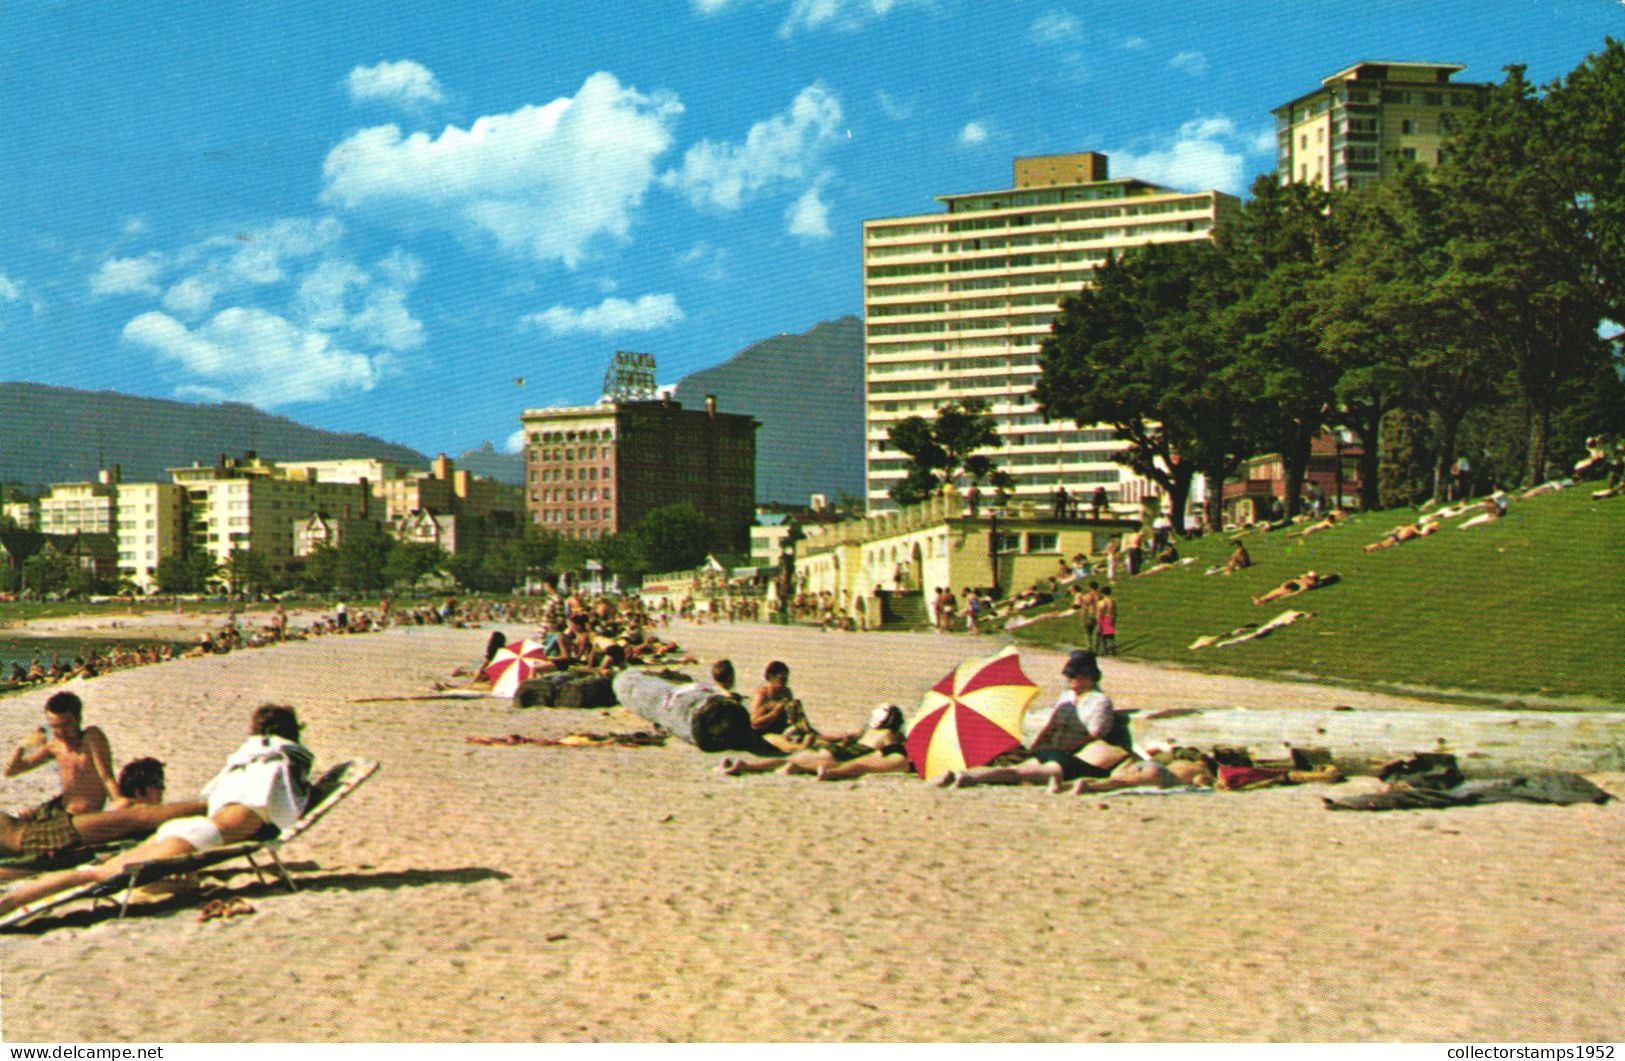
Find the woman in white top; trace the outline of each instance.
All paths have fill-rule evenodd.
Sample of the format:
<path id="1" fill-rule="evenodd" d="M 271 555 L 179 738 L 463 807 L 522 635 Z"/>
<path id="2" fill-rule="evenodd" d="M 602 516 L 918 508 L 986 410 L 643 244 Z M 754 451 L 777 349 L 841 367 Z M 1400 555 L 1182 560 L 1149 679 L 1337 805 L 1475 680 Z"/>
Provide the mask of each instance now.
<path id="1" fill-rule="evenodd" d="M 75 886 L 107 880 L 130 864 L 181 856 L 255 838 L 269 826 L 284 830 L 298 820 L 308 799 L 312 753 L 298 742 L 302 730 L 292 707 L 266 704 L 253 711 L 250 739 L 235 751 L 219 774 L 202 791 L 208 801 L 208 817 L 175 818 L 164 824 L 152 838 L 116 858 L 95 866 L 45 876 L 0 896 L 0 915 L 41 897 Z"/>

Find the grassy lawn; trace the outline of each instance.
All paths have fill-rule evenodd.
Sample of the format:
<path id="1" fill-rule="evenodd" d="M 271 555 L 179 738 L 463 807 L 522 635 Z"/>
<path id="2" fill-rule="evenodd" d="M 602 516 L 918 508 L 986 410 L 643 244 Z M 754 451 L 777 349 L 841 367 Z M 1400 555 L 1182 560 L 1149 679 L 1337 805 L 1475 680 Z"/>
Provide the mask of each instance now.
<path id="1" fill-rule="evenodd" d="M 1513 503 L 1506 519 L 1463 531 L 1453 519 L 1437 534 L 1368 555 L 1359 548 L 1416 515 L 1410 509 L 1355 515 L 1342 526 L 1299 539 L 1280 532 L 1245 537 L 1254 567 L 1229 577 L 1202 573 L 1228 555 L 1228 537 L 1216 535 L 1180 547 L 1196 564 L 1118 582 L 1120 656 L 1224 673 L 1345 680 L 1363 686 L 1412 686 L 1499 696 L 1574 697 L 1625 705 L 1625 499 L 1591 501 L 1588 486 Z M 1311 612 L 1314 617 L 1247 644 L 1193 651 L 1187 647 L 1198 637 L 1268 620 L 1288 607 Z M 1256 607 L 1250 598 L 1310 569 L 1342 576 L 1337 585 Z M 1016 632 L 1023 641 L 1066 646 L 1082 639 L 1082 625 L 1070 618 L 1035 623 Z"/>

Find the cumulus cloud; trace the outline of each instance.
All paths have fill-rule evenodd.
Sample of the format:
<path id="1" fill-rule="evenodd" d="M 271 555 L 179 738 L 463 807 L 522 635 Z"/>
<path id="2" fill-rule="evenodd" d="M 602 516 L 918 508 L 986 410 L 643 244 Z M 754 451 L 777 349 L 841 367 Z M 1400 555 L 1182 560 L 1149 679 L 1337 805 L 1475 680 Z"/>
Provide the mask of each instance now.
<path id="1" fill-rule="evenodd" d="M 381 62 L 373 66 L 357 66 L 351 70 L 346 80 L 348 92 L 352 103 L 383 101 L 410 108 L 442 102 L 445 97 L 433 73 L 421 64 L 410 60 L 392 62 Z"/>
<path id="2" fill-rule="evenodd" d="M 683 269 L 692 271 L 705 280 L 715 282 L 726 278 L 727 251 L 702 240 L 694 245 L 677 257 L 676 264 Z"/>
<path id="3" fill-rule="evenodd" d="M 846 31 L 856 30 L 897 10 L 907 7 L 930 7 L 936 0 L 791 0 L 790 11 L 780 29 L 780 36 L 789 37 L 802 28 L 808 30 L 825 28 Z"/>
<path id="4" fill-rule="evenodd" d="M 144 219 L 138 216 L 131 216 L 125 220 L 121 228 L 123 234 L 129 236 L 135 236 L 143 234 L 148 230 L 148 224 Z"/>
<path id="5" fill-rule="evenodd" d="M 164 294 L 162 305 L 171 312 L 187 317 L 194 318 L 208 311 L 219 292 L 219 285 L 200 274 L 187 277 L 169 288 Z"/>
<path id="6" fill-rule="evenodd" d="M 508 251 L 542 261 L 557 260 L 572 268 L 582 260 L 596 237 L 627 238 L 634 209 L 654 177 L 654 162 L 672 143 L 670 124 L 683 107 L 672 95 L 643 95 L 603 71 L 589 76 L 575 96 L 477 119 L 467 130 L 450 125 L 436 138 L 420 132 L 405 136 L 395 124 L 365 129 L 334 147 L 325 160 L 323 201 L 348 209 L 374 208 L 409 225 L 427 224 L 452 231 L 484 233 Z"/>
<path id="7" fill-rule="evenodd" d="M 1076 40 L 1081 35 L 1079 23 L 1072 15 L 1059 11 L 1053 11 L 1036 18 L 1029 28 L 1029 37 L 1037 43 L 1048 44 Z"/>
<path id="8" fill-rule="evenodd" d="M 555 306 L 543 311 L 526 315 L 520 322 L 555 335 L 592 334 L 607 336 L 627 332 L 639 332 L 659 329 L 681 321 L 685 316 L 672 294 L 644 295 L 633 302 L 614 297 L 608 298 L 596 306 L 583 309 Z"/>
<path id="9" fill-rule="evenodd" d="M 1134 51 L 1142 50 L 1148 47 L 1148 42 L 1145 38 L 1138 36 L 1129 36 L 1122 40 L 1120 46 L 1123 50 Z"/>
<path id="10" fill-rule="evenodd" d="M 876 100 L 882 111 L 888 117 L 897 121 L 906 121 L 914 116 L 918 96 L 907 100 L 901 100 L 884 90 L 877 90 L 876 95 Z"/>
<path id="11" fill-rule="evenodd" d="M 983 144 L 988 139 L 989 131 L 986 125 L 979 121 L 970 121 L 963 126 L 958 135 L 957 142 L 962 146 L 968 147 Z"/>
<path id="12" fill-rule="evenodd" d="M 511 454 L 522 453 L 524 449 L 526 437 L 526 430 L 522 427 L 511 434 L 506 440 L 503 447 L 503 452 Z"/>
<path id="13" fill-rule="evenodd" d="M 1113 173 L 1125 177 L 1134 177 L 1186 190 L 1216 189 L 1239 195 L 1243 190 L 1244 159 L 1257 137 L 1239 133 L 1233 121 L 1224 116 L 1194 119 L 1185 123 L 1169 141 L 1142 151 L 1123 149 L 1110 151 Z"/>
<path id="14" fill-rule="evenodd" d="M 160 289 L 156 283 L 164 265 L 158 255 L 147 255 L 140 257 L 118 258 L 105 260 L 89 281 L 91 293 L 99 295 L 137 294 L 156 295 Z"/>
<path id="15" fill-rule="evenodd" d="M 4 274 L 0 272 L 0 299 L 9 302 L 21 301 L 22 295 L 21 287 Z"/>
<path id="16" fill-rule="evenodd" d="M 1170 58 L 1167 64 L 1169 68 L 1181 71 L 1190 75 L 1199 77 L 1207 72 L 1208 65 L 1205 56 L 1200 51 L 1182 51 Z"/>
<path id="17" fill-rule="evenodd" d="M 408 289 L 418 281 L 422 264 L 414 257 L 398 249 L 376 266 L 376 276 L 343 259 L 324 259 L 301 279 L 293 299 L 294 317 L 306 327 L 329 332 L 346 332 L 366 345 L 401 352 L 418 349 L 424 344 L 424 326 L 410 314 L 405 303 Z"/>
<path id="18" fill-rule="evenodd" d="M 388 361 L 384 356 L 371 357 L 336 346 L 328 334 L 300 327 L 282 317 L 262 310 L 234 307 L 221 312 L 196 330 L 158 310 L 144 313 L 127 323 L 121 334 L 126 341 L 154 352 L 161 361 L 176 363 L 197 381 L 179 387 L 180 395 L 215 400 L 241 400 L 267 408 L 331 398 L 349 391 L 369 391 L 375 386 Z"/>
<path id="19" fill-rule="evenodd" d="M 752 125 L 743 144 L 703 142 L 693 145 L 685 154 L 681 168 L 662 175 L 663 186 L 682 192 L 695 206 L 708 205 L 727 210 L 737 209 L 749 198 L 770 187 L 804 179 L 817 167 L 828 145 L 833 141 L 843 116 L 840 100 L 819 83 L 801 90 L 786 111 Z"/>
<path id="20" fill-rule="evenodd" d="M 824 183 L 821 179 L 790 205 L 786 212 L 787 233 L 805 239 L 824 239 L 832 235 L 828 220 L 829 208 L 820 195 Z"/>

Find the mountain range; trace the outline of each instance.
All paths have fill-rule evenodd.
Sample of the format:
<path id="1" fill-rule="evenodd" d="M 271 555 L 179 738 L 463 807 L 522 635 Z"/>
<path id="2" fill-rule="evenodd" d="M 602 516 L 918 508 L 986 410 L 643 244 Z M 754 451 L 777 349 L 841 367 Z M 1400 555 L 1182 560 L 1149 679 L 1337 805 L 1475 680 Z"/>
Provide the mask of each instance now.
<path id="1" fill-rule="evenodd" d="M 199 404 L 21 382 L 0 382 L 0 480 L 37 488 L 48 484 L 94 480 L 100 469 L 117 463 L 125 482 L 168 481 L 167 469 L 214 460 L 219 453 L 239 457 L 250 450 L 267 460 L 326 459 L 365 457 L 388 459 L 427 469 L 429 458 L 414 450 L 367 435 L 319 430 L 241 403 Z"/>
<path id="2" fill-rule="evenodd" d="M 168 480 L 167 469 L 252 451 L 269 461 L 373 456 L 427 469 L 429 458 L 415 450 L 366 435 L 319 430 L 241 403 L 199 404 L 21 382 L 0 382 L 0 480 L 37 488 L 48 484 L 92 480 L 100 468 L 117 463 L 126 482 Z M 707 395 L 715 395 L 720 411 L 753 415 L 762 424 L 757 437 L 757 500 L 805 504 L 811 493 L 862 495 L 864 484 L 862 323 L 855 316 L 820 323 L 802 334 L 776 336 L 750 345 L 722 364 L 690 374 L 678 382 L 674 397 L 687 408 L 702 409 Z M 499 452 L 487 442 L 456 457 L 458 467 L 509 484 L 523 483 L 523 456 Z"/>

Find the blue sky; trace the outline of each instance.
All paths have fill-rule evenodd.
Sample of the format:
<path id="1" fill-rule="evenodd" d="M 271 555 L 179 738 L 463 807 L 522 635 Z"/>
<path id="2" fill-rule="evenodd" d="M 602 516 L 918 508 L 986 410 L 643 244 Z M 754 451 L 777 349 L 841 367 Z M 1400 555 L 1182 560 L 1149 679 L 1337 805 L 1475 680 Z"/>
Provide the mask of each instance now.
<path id="1" fill-rule="evenodd" d="M 1237 192 L 1274 164 L 1270 110 L 1359 59 L 1462 62 L 1464 80 L 1499 80 L 1504 64 L 1524 63 L 1538 82 L 1563 74 L 1625 26 L 1620 0 L 1524 0 L 1204 3 L 952 0 L 561 0 L 543 3 L 217 3 L 9 3 L 0 8 L 0 190 L 0 378 L 199 401 L 242 400 L 323 428 L 364 431 L 432 453 L 509 440 L 522 408 L 593 401 L 615 348 L 654 352 L 663 383 L 724 360 L 749 342 L 861 310 L 861 221 L 936 210 L 935 195 L 1008 186 L 1012 156 L 1106 150 L 1114 175 Z"/>

